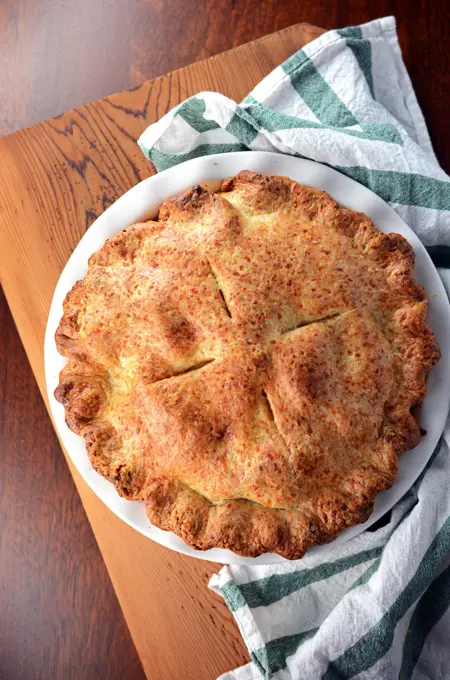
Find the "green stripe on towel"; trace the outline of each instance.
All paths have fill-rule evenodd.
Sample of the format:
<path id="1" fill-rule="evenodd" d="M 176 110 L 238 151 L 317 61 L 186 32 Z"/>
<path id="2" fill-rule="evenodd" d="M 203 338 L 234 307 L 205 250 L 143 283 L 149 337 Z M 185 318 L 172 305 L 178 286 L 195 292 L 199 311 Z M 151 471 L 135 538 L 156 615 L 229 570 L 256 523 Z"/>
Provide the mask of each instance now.
<path id="1" fill-rule="evenodd" d="M 346 40 L 346 44 L 353 53 L 356 60 L 367 82 L 371 95 L 375 100 L 372 71 L 372 50 L 370 42 L 363 39 L 362 31 L 360 27 L 350 27 L 337 31 L 337 33 Z"/>
<path id="2" fill-rule="evenodd" d="M 248 111 L 261 128 L 270 132 L 276 132 L 281 130 L 296 129 L 316 129 L 325 131 L 330 130 L 359 138 L 403 145 L 403 140 L 397 129 L 393 125 L 380 123 L 373 123 L 360 126 L 361 130 L 331 126 L 326 126 L 317 122 L 284 114 L 273 110 L 268 109 L 259 104 L 248 106 Z"/>
<path id="3" fill-rule="evenodd" d="M 403 659 L 401 667 L 400 676 L 400 680 L 409 680 L 420 655 L 427 638 L 432 629 L 442 617 L 450 606 L 450 565 L 441 575 L 436 578 L 422 597 L 419 602 L 410 621 L 403 649 Z"/>
<path id="4" fill-rule="evenodd" d="M 286 667 L 286 659 L 296 653 L 299 646 L 312 637 L 319 630 L 316 628 L 301 633 L 282 637 L 273 640 L 269 642 L 263 647 L 251 653 L 252 660 L 257 665 L 265 680 L 270 680 L 273 674 Z"/>
<path id="5" fill-rule="evenodd" d="M 396 203 L 440 210 L 450 210 L 450 183 L 422 175 L 411 173 L 382 170 L 374 170 L 359 166 L 346 167 L 342 166 L 331 166 L 368 187 L 386 201 Z"/>
<path id="6" fill-rule="evenodd" d="M 422 593 L 430 584 L 430 575 L 437 571 L 445 556 L 450 550 L 450 518 L 448 518 L 429 546 L 414 575 L 393 604 L 375 626 L 344 653 L 336 659 L 330 662 L 322 680 L 337 680 L 343 678 L 351 678 L 372 666 L 387 653 L 392 644 L 396 625 Z"/>
<path id="7" fill-rule="evenodd" d="M 239 143 L 227 143 L 223 144 L 201 144 L 188 153 L 175 155 L 171 154 L 165 154 L 154 147 L 149 151 L 148 155 L 150 159 L 155 165 L 158 171 L 162 171 L 180 163 L 191 159 L 207 155 L 237 151 L 247 151 L 248 147 Z"/>
<path id="8" fill-rule="evenodd" d="M 277 574 L 247 583 L 239 586 L 240 591 L 249 607 L 267 606 L 315 582 L 327 579 L 341 572 L 375 558 L 381 554 L 382 548 L 378 547 L 373 549 L 354 554 L 348 557 L 325 563 L 313 568 L 284 574 Z"/>
<path id="9" fill-rule="evenodd" d="M 240 142 L 248 146 L 252 143 L 258 134 L 259 128 L 256 121 L 252 119 L 246 111 L 239 106 L 238 106 L 233 117 L 225 128 L 229 133 L 234 135 Z"/>
<path id="10" fill-rule="evenodd" d="M 282 65 L 283 70 L 290 76 L 292 85 L 321 123 L 328 126 L 347 127 L 359 124 L 357 120 L 329 85 L 316 68 L 310 58 L 305 53 L 301 52 L 295 54 Z"/>
<path id="11" fill-rule="evenodd" d="M 363 573 L 350 587 L 347 592 L 351 591 L 355 588 L 365 584 L 369 581 L 373 574 L 377 571 L 381 561 L 381 557 L 377 558 L 374 561 Z"/>
<path id="12" fill-rule="evenodd" d="M 207 120 L 203 117 L 206 109 L 206 105 L 204 101 L 195 97 L 192 97 L 183 103 L 177 110 L 175 115 L 181 117 L 195 130 L 200 133 L 217 129 L 220 127 L 218 123 L 214 121 Z"/>

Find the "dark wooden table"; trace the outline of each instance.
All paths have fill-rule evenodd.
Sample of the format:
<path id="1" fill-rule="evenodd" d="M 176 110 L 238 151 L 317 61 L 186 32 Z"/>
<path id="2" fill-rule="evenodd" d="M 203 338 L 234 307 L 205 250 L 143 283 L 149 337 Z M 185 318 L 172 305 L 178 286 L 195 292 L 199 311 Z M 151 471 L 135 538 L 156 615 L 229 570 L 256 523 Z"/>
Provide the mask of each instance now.
<path id="1" fill-rule="evenodd" d="M 447 61 L 450 7 L 447 2 L 368 0 L 346 3 L 330 0 L 302 3 L 295 0 L 216 0 L 140 0 L 134 4 L 126 0 L 79 0 L 75 4 L 65 0 L 2 0 L 0 7 L 0 134 L 5 134 L 81 104 L 238 45 L 302 20 L 329 28 L 360 23 L 386 14 L 396 14 L 404 57 L 428 123 L 437 153 L 444 168 L 450 170 L 450 146 L 447 141 L 450 77 Z M 6 680 L 144 678 L 143 672 L 103 563 L 4 300 L 0 298 L 0 678 Z"/>

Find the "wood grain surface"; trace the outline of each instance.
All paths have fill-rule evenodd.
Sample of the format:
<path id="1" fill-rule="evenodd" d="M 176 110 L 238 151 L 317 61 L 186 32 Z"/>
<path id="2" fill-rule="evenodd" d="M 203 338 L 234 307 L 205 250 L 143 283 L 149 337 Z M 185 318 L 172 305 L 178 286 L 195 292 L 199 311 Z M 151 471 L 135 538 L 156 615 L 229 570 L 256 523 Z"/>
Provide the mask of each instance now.
<path id="1" fill-rule="evenodd" d="M 8 359 L 0 363 L 0 399 L 1 403 L 0 436 L 1 465 L 0 486 L 0 679 L 5 680 L 45 680 L 53 678 L 124 678 L 143 679 L 144 675 L 100 553 L 78 497 L 73 488 L 72 480 L 5 302 L 3 295 L 0 300 L 0 332 L 2 355 Z"/>
<path id="2" fill-rule="evenodd" d="M 396 13 L 403 53 L 442 164 L 450 169 L 450 149 L 446 137 L 450 76 L 447 65 L 448 3 L 425 0 L 408 3 L 366 0 L 356 3 L 321 0 L 313 4 L 282 0 L 219 0 L 215 3 L 189 0 L 116 1 L 4 0 L 0 7 L 0 133 L 7 133 L 125 87 L 129 87 L 302 20 L 331 28 L 358 23 L 386 14 Z M 0 677 L 9 680 L 36 678 L 139 678 L 144 677 L 97 547 L 69 475 L 3 299 L 0 305 L 0 398 L 2 406 L 0 417 Z M 41 342 L 51 290 L 66 259 L 82 232 L 115 197 L 151 171 L 133 142 L 147 122 L 196 89 L 215 88 L 239 98 L 262 76 L 313 35 L 295 29 L 242 51 L 238 60 L 211 63 L 161 79 L 130 94 L 125 106 L 122 94 L 94 104 L 16 136 L 0 140 L 0 274 L 34 370 L 42 386 Z M 184 558 L 152 544 L 111 515 L 78 477 L 77 482 L 148 677 L 175 680 L 212 678 L 247 659 L 240 636 L 223 602 L 205 588 L 216 566 Z M 37 235 L 32 228 L 38 215 L 42 229 Z"/>

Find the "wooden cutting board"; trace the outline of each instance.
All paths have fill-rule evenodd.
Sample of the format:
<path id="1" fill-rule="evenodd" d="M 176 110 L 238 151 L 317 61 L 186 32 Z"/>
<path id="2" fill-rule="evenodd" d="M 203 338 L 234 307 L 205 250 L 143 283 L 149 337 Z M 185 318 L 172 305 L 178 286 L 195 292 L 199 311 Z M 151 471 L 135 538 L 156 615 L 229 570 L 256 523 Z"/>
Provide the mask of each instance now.
<path id="1" fill-rule="evenodd" d="M 154 172 L 136 145 L 136 140 L 145 128 L 187 97 L 201 90 L 216 90 L 238 101 L 264 76 L 302 46 L 324 31 L 306 24 L 299 24 L 251 43 L 145 83 L 140 87 L 99 100 L 0 139 L 0 277 L 24 346 L 46 404 L 43 356 L 43 344 L 46 321 L 55 285 L 68 258 L 81 237 L 98 215 L 128 189 Z M 237 628 L 225 604 L 206 587 L 210 576 L 219 569 L 218 565 L 179 555 L 149 540 L 121 521 L 100 502 L 74 468 L 66 454 L 67 460 L 106 564 L 147 676 L 156 680 L 211 680 L 226 671 L 248 661 L 248 656 Z"/>

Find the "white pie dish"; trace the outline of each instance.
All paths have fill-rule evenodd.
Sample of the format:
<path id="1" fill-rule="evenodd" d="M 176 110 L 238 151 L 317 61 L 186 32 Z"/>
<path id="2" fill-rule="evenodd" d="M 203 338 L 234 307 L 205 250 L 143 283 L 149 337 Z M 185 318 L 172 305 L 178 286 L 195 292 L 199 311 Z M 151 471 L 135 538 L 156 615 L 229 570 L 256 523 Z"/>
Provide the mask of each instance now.
<path id="1" fill-rule="evenodd" d="M 54 335 L 62 314 L 62 303 L 67 293 L 77 280 L 85 276 L 89 256 L 102 247 L 105 239 L 133 223 L 154 217 L 162 201 L 196 184 L 206 184 L 216 189 L 222 179 L 244 169 L 287 176 L 304 184 L 325 190 L 341 204 L 369 215 L 382 232 L 399 232 L 411 243 L 416 255 L 416 278 L 426 289 L 429 299 L 429 325 L 434 332 L 441 348 L 442 357 L 438 365 L 431 371 L 428 381 L 428 394 L 420 408 L 419 424 L 427 433 L 418 446 L 401 457 L 398 478 L 394 486 L 377 497 L 374 512 L 366 523 L 349 528 L 340 534 L 331 545 L 337 545 L 360 533 L 376 521 L 400 499 L 419 475 L 433 451 L 444 427 L 450 399 L 450 307 L 443 285 L 425 249 L 414 233 L 384 201 L 363 186 L 326 166 L 299 158 L 264 152 L 238 152 L 194 159 L 141 182 L 125 194 L 101 215 L 87 231 L 70 258 L 56 287 L 49 315 L 44 346 L 46 379 L 49 401 L 55 424 L 62 441 L 78 471 L 102 501 L 119 517 L 148 537 L 169 548 L 203 559 L 230 564 L 263 564 L 286 561 L 278 555 L 268 554 L 255 558 L 240 557 L 228 550 L 214 549 L 203 552 L 187 546 L 179 537 L 150 525 L 142 502 L 127 501 L 119 497 L 112 484 L 96 473 L 90 465 L 83 439 L 71 432 L 65 423 L 63 406 L 52 395 L 59 382 L 59 372 L 67 361 L 57 352 Z M 321 551 L 325 560 L 328 545 L 311 548 L 315 552 Z"/>

